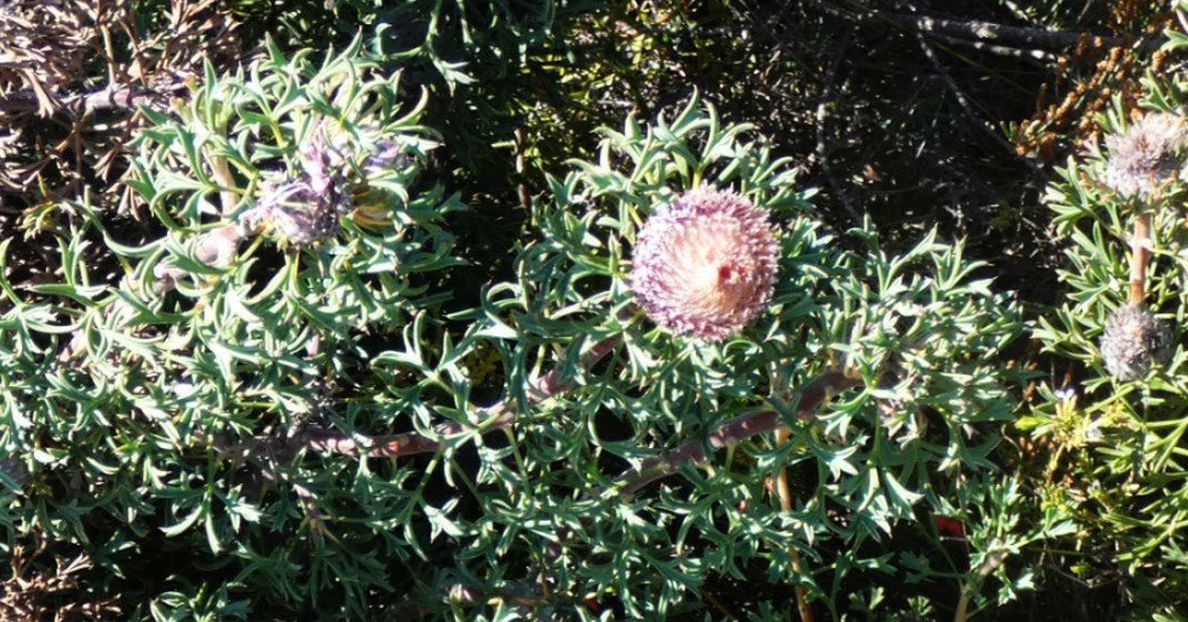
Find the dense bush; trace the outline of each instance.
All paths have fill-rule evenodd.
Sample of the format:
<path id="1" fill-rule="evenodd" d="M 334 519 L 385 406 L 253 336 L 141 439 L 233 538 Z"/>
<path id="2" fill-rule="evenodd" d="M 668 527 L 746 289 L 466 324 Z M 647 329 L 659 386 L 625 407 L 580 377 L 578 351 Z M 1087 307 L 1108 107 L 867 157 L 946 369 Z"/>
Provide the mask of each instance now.
<path id="1" fill-rule="evenodd" d="M 0 528 L 0 619 L 906 620 L 991 618 L 1178 619 L 1184 610 L 1184 412 L 1182 172 L 1188 140 L 1182 60 L 1188 7 L 950 3 L 611 2 L 138 0 L 112 4 L 74 0 L 0 6 Z M 1016 89 L 992 103 L 995 83 Z"/>
<path id="2" fill-rule="evenodd" d="M 1057 231 L 1068 240 L 1067 269 L 1060 274 L 1068 289 L 1068 301 L 1042 320 L 1037 335 L 1047 349 L 1068 360 L 1063 377 L 1043 384 L 1032 415 L 1020 421 L 1019 427 L 1047 448 L 1051 458 L 1036 457 L 1037 502 L 1075 519 L 1080 528 L 1067 547 L 1072 549 L 1068 563 L 1079 578 L 1092 582 L 1120 581 L 1125 600 L 1140 611 L 1172 616 L 1183 605 L 1184 557 L 1179 525 L 1185 495 L 1182 438 L 1188 423 L 1184 416 L 1185 394 L 1181 379 L 1185 358 L 1181 334 L 1185 306 L 1182 204 L 1184 81 L 1182 74 L 1149 74 L 1140 110 L 1130 110 L 1119 100 L 1100 121 L 1108 134 L 1104 148 L 1092 144 L 1086 157 L 1070 160 L 1048 192 L 1047 202 L 1054 211 Z M 1172 48 L 1182 44 L 1182 35 L 1174 36 Z"/>

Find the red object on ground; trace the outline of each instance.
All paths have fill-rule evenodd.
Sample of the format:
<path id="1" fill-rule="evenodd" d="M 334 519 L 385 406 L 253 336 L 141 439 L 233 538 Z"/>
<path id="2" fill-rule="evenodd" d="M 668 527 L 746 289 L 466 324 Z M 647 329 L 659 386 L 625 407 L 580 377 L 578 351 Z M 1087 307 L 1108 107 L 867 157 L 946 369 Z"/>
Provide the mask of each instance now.
<path id="1" fill-rule="evenodd" d="M 933 518 L 940 535 L 958 538 L 966 538 L 966 533 L 963 522 L 957 519 L 941 515 L 934 515 Z"/>

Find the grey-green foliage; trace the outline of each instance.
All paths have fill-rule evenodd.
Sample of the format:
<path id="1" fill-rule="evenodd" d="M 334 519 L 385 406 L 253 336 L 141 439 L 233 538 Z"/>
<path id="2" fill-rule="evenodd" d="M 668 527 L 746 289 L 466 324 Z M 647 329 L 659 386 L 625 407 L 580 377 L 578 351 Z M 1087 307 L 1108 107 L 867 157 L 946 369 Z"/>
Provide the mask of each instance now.
<path id="1" fill-rule="evenodd" d="M 1032 414 L 1020 423 L 1026 433 L 1047 443 L 1056 457 L 1049 461 L 1045 477 L 1074 485 L 1037 484 L 1036 491 L 1041 507 L 1076 518 L 1081 528 L 1068 547 L 1085 553 L 1068 561 L 1080 577 L 1092 580 L 1121 566 L 1136 616 L 1143 617 L 1183 602 L 1183 587 L 1188 577 L 1183 550 L 1187 544 L 1179 527 L 1188 495 L 1185 485 L 1184 431 L 1188 429 L 1188 386 L 1184 381 L 1188 355 L 1182 345 L 1182 330 L 1188 309 L 1183 218 L 1184 182 L 1172 179 L 1148 205 L 1118 196 L 1105 185 L 1109 153 L 1091 144 L 1085 157 L 1070 160 L 1046 193 L 1046 204 L 1053 210 L 1056 230 L 1066 242 L 1067 267 L 1059 273 L 1069 292 L 1060 307 L 1041 319 L 1036 334 L 1046 350 L 1058 356 L 1061 379 L 1043 387 Z M 1152 254 L 1145 283 L 1146 303 L 1155 316 L 1171 325 L 1173 334 L 1169 357 L 1132 381 L 1115 380 L 1109 375 L 1099 352 L 1101 334 L 1109 316 L 1128 302 L 1130 241 L 1139 210 L 1150 212 Z M 1140 106 L 1144 111 L 1183 114 L 1187 84 L 1181 71 L 1146 76 Z M 1099 120 L 1105 133 L 1123 132 L 1134 120 L 1119 98 Z M 1185 46 L 1183 33 L 1169 33 L 1172 48 Z M 1100 546 L 1105 542 L 1117 542 L 1116 548 Z"/>
<path id="2" fill-rule="evenodd" d="M 129 608 L 145 601 L 153 616 L 177 606 L 180 596 L 151 600 L 158 591 L 187 591 L 204 580 L 202 568 L 220 568 L 238 598 L 250 593 L 258 604 L 283 603 L 297 611 L 310 607 L 361 613 L 369 591 L 397 589 L 380 561 L 405 555 L 401 535 L 378 537 L 370 521 L 391 518 L 409 498 L 398 484 L 412 472 L 303 454 L 294 458 L 285 440 L 308 422 L 383 429 L 406 417 L 403 405 L 382 395 L 383 381 L 372 374 L 366 341 L 400 343 L 408 321 L 445 297 L 433 288 L 433 274 L 458 262 L 450 256 L 452 238 L 440 225 L 444 214 L 462 205 L 438 188 L 417 188 L 416 179 L 432 142 L 395 75 L 383 73 L 359 43 L 319 61 L 306 51 L 287 59 L 276 50 L 244 71 L 220 78 L 211 71 L 186 103 L 167 113 L 147 111 L 154 124 L 140 135 L 133 185 L 144 195 L 159 226 L 150 239 L 128 240 L 126 231 L 105 225 L 87 204 L 70 205 L 60 235 L 63 281 L 24 286 L 6 281 L 1 341 L 4 426 L 0 431 L 5 451 L 25 463 L 32 480 L 4 506 L 5 547 L 30 536 L 85 548 L 100 570 L 92 585 L 101 593 L 125 593 Z M 316 129 L 335 135 L 352 211 L 342 218 L 342 232 L 321 243 L 297 247 L 270 231 L 250 232 L 228 266 L 212 266 L 195 255 L 204 234 L 239 224 L 240 217 L 262 198 L 261 179 L 305 176 L 299 152 Z M 183 270 L 175 291 L 155 287 L 162 264 Z M 385 148 L 401 154 L 381 171 L 368 168 L 365 161 Z M 267 440 L 258 451 L 234 451 L 252 437 Z M 172 568 L 167 557 L 180 551 L 193 567 Z M 319 513 L 331 515 L 336 528 L 326 530 Z M 141 573 L 160 578 L 158 583 L 137 581 Z M 226 594 L 217 583 L 199 590 Z"/>
<path id="3" fill-rule="evenodd" d="M 542 238 L 521 250 L 515 266 L 520 280 L 491 289 L 482 308 L 465 317 L 515 338 L 498 343 L 508 378 L 526 377 L 541 360 L 556 359 L 563 370 L 572 369 L 578 353 L 609 337 L 623 340 L 606 363 L 581 376 L 577 387 L 522 414 L 509 447 L 479 447 L 483 465 L 473 479 L 486 513 L 462 529 L 471 540 L 459 556 L 458 574 L 486 594 L 547 582 L 551 593 L 574 599 L 590 594 L 621 605 L 627 616 L 654 619 L 695 608 L 702 582 L 717 572 L 752 581 L 757 570 L 777 584 L 803 583 L 837 615 L 847 599 L 843 580 L 849 572 L 896 571 L 890 555 L 867 554 L 862 546 L 940 506 L 972 472 L 986 470 L 1001 422 L 1012 420 L 1013 402 L 1007 386 L 1013 372 L 1000 361 L 1001 351 L 1023 330 L 1018 310 L 973 274 L 980 266 L 930 235 L 901 257 L 884 252 L 868 228 L 830 236 L 812 216 L 808 192 L 798 191 L 791 160 L 777 158 L 743 125 L 723 125 L 711 107 L 692 102 L 674 118 L 644 125 L 630 118 L 621 131 L 606 130 L 597 162 L 575 162 L 575 171 L 550 181 L 552 197 L 536 204 L 533 218 Z M 657 330 L 634 308 L 625 278 L 635 232 L 651 212 L 680 192 L 704 183 L 733 188 L 774 213 L 784 250 L 772 307 L 743 334 L 715 346 L 688 340 Z M 743 441 L 702 468 L 687 464 L 670 480 L 622 500 L 620 472 L 686 441 L 695 441 L 737 415 L 767 406 L 789 413 L 791 406 L 769 396 L 796 389 L 830 368 L 845 368 L 862 378 L 862 389 L 845 393 L 813 423 L 793 422 L 790 444 L 777 448 L 769 434 Z M 784 463 L 802 475 L 794 512 L 781 513 L 763 484 Z M 808 560 L 814 576 L 795 576 L 787 558 L 792 545 Z M 579 606 L 576 615 L 594 617 Z"/>
<path id="4" fill-rule="evenodd" d="M 163 620 L 347 615 L 356 618 L 455 613 L 473 619 L 662 617 L 705 608 L 699 593 L 714 574 L 802 586 L 833 615 L 879 607 L 877 597 L 851 603 L 850 583 L 877 572 L 935 581 L 978 572 L 964 559 L 935 570 L 927 563 L 937 544 L 932 512 L 975 518 L 990 472 L 999 427 L 1013 418 L 1012 371 L 1001 353 L 1023 329 L 1017 309 L 975 274 L 982 266 L 930 234 L 901 256 L 882 249 L 868 226 L 835 236 L 816 219 L 790 159 L 777 157 L 746 125 L 723 124 L 711 107 L 694 101 L 673 118 L 606 131 L 598 162 L 577 162 L 532 209 L 534 239 L 517 250 L 514 278 L 485 289 L 476 308 L 444 315 L 440 274 L 456 263 L 441 217 L 461 203 L 415 181 L 433 141 L 397 84 L 359 44 L 320 63 L 304 52 L 286 59 L 275 48 L 245 71 L 207 78 L 184 106 L 151 114 L 154 125 L 140 135 L 134 183 L 150 204 L 156 234 L 132 241 L 82 203 L 63 206 L 61 283 L 22 284 L 5 264 L 0 340 L 3 453 L 29 470 L 25 484 L 5 475 L 0 527 L 4 549 L 43 538 L 57 552 L 82 549 L 96 561 L 89 586 L 119 596 L 128 616 Z M 653 210 L 701 183 L 733 188 L 773 213 L 783 248 L 772 307 L 740 335 L 713 346 L 676 337 L 653 327 L 634 307 L 625 278 L 637 229 Z M 243 227 L 242 218 L 275 188 L 265 181 L 310 175 L 304 153 L 319 131 L 332 138 L 349 202 L 337 234 L 319 242 L 295 245 L 273 230 Z M 792 432 L 786 446 L 761 433 L 626 498 L 622 474 L 745 413 L 766 408 L 779 411 Z M 429 455 L 363 459 L 320 437 L 367 446 L 368 439 L 410 430 L 439 444 Z M 808 422 L 793 417 L 801 386 L 836 368 L 859 380 Z M 211 265 L 198 255 L 203 236 L 232 225 L 247 236 L 226 265 Z M 784 513 L 764 485 L 785 464 L 794 472 L 794 510 Z M 902 529 L 919 534 L 915 557 L 883 552 L 878 543 Z M 514 426 L 487 435 L 488 404 L 500 400 L 519 412 Z M 617 344 L 606 359 L 585 370 L 580 354 L 609 339 Z M 404 155 L 379 171 L 366 161 L 394 143 Z M 556 395 L 538 402 L 534 388 L 552 370 Z M 157 287 L 162 264 L 181 271 L 172 288 Z M 809 574 L 797 575 L 788 560 L 791 546 L 805 558 Z"/>

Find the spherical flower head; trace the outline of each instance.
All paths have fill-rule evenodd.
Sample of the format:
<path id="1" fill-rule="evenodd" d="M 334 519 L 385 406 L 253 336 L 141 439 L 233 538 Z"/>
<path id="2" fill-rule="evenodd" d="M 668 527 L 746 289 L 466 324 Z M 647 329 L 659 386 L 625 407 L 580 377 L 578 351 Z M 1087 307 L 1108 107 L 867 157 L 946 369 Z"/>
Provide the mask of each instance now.
<path id="1" fill-rule="evenodd" d="M 1180 166 L 1180 151 L 1188 135 L 1183 116 L 1166 113 L 1150 113 L 1129 128 L 1125 133 L 1106 137 L 1105 142 L 1110 154 L 1105 175 L 1105 184 L 1122 196 L 1148 198 L 1162 186 L 1176 177 Z"/>
<path id="2" fill-rule="evenodd" d="M 713 341 L 738 333 L 753 317 L 766 308 L 771 296 L 778 267 L 779 245 L 766 211 L 753 205 L 749 200 L 732 192 L 703 187 L 685 194 L 651 216 L 640 231 L 633 253 L 633 264 L 629 281 L 637 302 L 657 324 L 675 333 Z"/>
<path id="3" fill-rule="evenodd" d="M 1145 375 L 1152 361 L 1165 361 L 1168 356 L 1171 337 L 1167 327 L 1143 306 L 1131 304 L 1119 309 L 1107 321 L 1100 342 L 1100 350 L 1107 369 L 1112 376 L 1123 381 L 1135 380 Z"/>

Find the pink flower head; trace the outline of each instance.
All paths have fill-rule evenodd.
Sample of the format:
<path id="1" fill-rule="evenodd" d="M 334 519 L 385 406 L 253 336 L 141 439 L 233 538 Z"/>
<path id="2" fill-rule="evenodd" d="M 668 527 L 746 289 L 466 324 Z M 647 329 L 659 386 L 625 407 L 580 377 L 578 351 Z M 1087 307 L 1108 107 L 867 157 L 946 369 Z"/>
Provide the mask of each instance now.
<path id="1" fill-rule="evenodd" d="M 733 192 L 701 187 L 683 195 L 651 216 L 640 231 L 634 252 L 629 284 L 637 301 L 657 324 L 676 333 L 714 341 L 738 333 L 770 300 L 778 267 L 779 245 L 766 211 L 753 205 L 749 200 Z"/>

